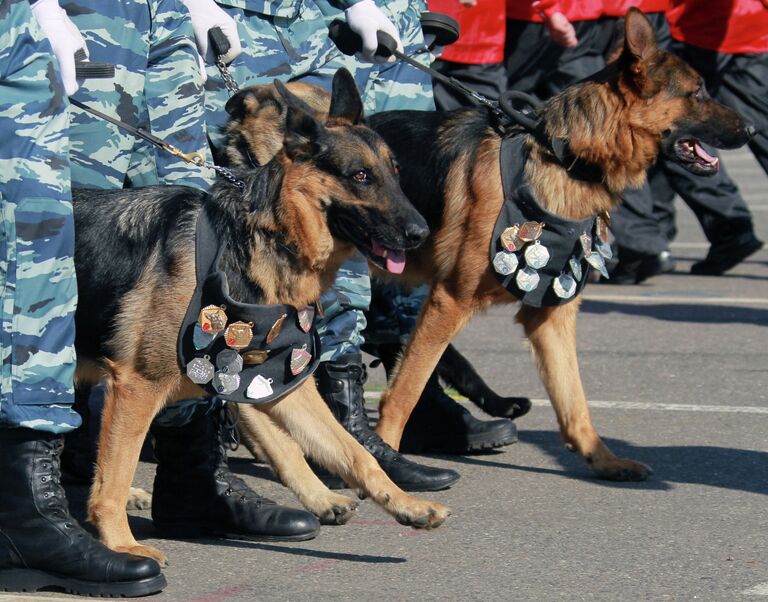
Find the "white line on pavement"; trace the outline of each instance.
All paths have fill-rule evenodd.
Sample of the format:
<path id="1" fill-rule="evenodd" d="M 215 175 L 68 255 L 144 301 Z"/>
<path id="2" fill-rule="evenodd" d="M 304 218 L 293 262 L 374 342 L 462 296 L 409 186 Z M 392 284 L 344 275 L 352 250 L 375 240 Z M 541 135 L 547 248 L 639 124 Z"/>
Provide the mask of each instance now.
<path id="1" fill-rule="evenodd" d="M 768 582 L 764 582 L 742 592 L 740 592 L 744 595 L 753 596 L 768 596 Z"/>
<path id="2" fill-rule="evenodd" d="M 768 415 L 768 407 L 752 406 L 721 406 L 690 404 L 612 401 L 590 400 L 588 405 L 592 408 L 635 410 L 673 411 L 696 412 L 739 413 Z M 533 399 L 533 404 L 539 406 L 549 406 L 551 402 L 547 399 Z"/>
<path id="3" fill-rule="evenodd" d="M 586 301 L 603 301 L 635 303 L 666 304 L 716 305 L 736 304 L 757 305 L 768 305 L 768 298 L 737 297 L 685 296 L 643 295 L 624 295 L 596 294 L 584 293 L 583 296 Z"/>

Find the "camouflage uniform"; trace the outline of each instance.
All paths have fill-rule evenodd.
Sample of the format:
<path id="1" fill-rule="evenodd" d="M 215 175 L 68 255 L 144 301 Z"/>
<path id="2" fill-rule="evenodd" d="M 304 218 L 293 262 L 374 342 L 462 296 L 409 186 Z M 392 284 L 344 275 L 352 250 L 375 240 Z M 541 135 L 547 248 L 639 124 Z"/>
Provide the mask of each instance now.
<path id="1" fill-rule="evenodd" d="M 430 77 L 418 70 L 401 62 L 379 65 L 359 63 L 355 58 L 342 55 L 328 37 L 327 25 L 335 18 L 343 18 L 343 10 L 355 2 L 347 0 L 219 0 L 218 4 L 237 21 L 243 52 L 230 66 L 230 71 L 240 88 L 270 82 L 275 78 L 285 81 L 300 81 L 330 88 L 333 75 L 338 68 L 345 67 L 352 72 L 362 96 L 366 113 L 400 109 L 434 110 Z M 367 309 L 370 301 L 370 283 L 366 261 L 360 254 L 341 267 L 333 288 L 325 293 L 321 299 L 325 316 L 320 325 L 323 348 L 322 361 L 334 360 L 345 353 L 359 349 L 362 339 L 361 332 L 366 323 L 363 311 Z M 405 52 L 427 63 L 431 57 L 425 52 L 419 18 L 426 5 L 422 0 L 393 0 L 380 7 L 400 32 Z M 220 127 L 225 124 L 226 114 L 223 108 L 229 95 L 215 67 L 209 67 L 206 85 L 206 104 L 209 134 L 215 146 L 221 142 Z"/>
<path id="2" fill-rule="evenodd" d="M 60 3 L 86 39 L 91 61 L 112 63 L 116 66 L 114 79 L 89 79 L 84 82 L 74 97 L 86 104 L 136 127 L 141 127 L 166 140 L 184 152 L 199 152 L 210 159 L 206 133 L 202 79 L 199 71 L 197 50 L 188 11 L 179 0 L 123 0 L 119 2 L 99 0 L 73 0 Z M 121 130 L 108 122 L 73 107 L 70 132 L 73 187 L 108 189 L 159 184 L 176 184 L 207 188 L 213 180 L 213 172 L 206 168 L 199 168 Z M 204 398 L 179 402 L 159 415 L 157 419 L 163 426 L 183 426 L 199 411 L 208 412 L 216 405 Z M 94 390 L 92 406 L 100 406 L 102 391 Z"/>
<path id="3" fill-rule="evenodd" d="M 73 401 L 74 341 L 74 316 L 77 294 L 73 257 L 74 233 L 70 188 L 70 168 L 68 159 L 67 116 L 68 104 L 51 48 L 33 17 L 27 0 L 0 0 L 0 160 L 0 206 L 2 210 L 0 273 L 0 289 L 2 293 L 2 375 L 0 385 L 0 427 L 24 427 L 56 433 L 70 431 L 80 425 L 80 418 L 70 407 Z"/>
<path id="4" fill-rule="evenodd" d="M 208 156 L 203 103 L 202 78 L 199 72 L 196 46 L 188 13 L 179 0 L 123 0 L 119 2 L 106 2 L 102 0 L 71 0 L 60 3 L 87 41 L 91 61 L 112 63 L 116 65 L 115 79 L 88 79 L 73 97 L 131 125 L 145 128 L 185 152 L 196 151 Z M 104 189 L 122 188 L 127 185 L 178 184 L 207 188 L 213 177 L 211 170 L 197 168 L 120 130 L 114 125 L 73 107 L 70 133 L 73 186 Z"/>

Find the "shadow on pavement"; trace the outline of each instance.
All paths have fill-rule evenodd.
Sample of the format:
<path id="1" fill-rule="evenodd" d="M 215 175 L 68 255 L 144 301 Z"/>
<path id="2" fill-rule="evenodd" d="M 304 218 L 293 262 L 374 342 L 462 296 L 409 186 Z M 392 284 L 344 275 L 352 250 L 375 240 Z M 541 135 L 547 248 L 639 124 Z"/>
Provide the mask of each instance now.
<path id="1" fill-rule="evenodd" d="M 677 483 L 698 484 L 759 494 L 768 495 L 768 452 L 711 446 L 679 446 L 639 447 L 617 439 L 603 438 L 604 442 L 616 455 L 646 463 L 654 469 L 654 474 L 646 482 L 612 482 L 592 478 L 586 465 L 580 457 L 565 450 L 557 432 L 549 431 L 524 431 L 519 434 L 520 440 L 536 446 L 558 462 L 567 470 L 562 475 L 571 478 L 587 478 L 596 484 L 611 487 L 625 487 L 643 489 L 670 489 Z M 546 473 L 557 473 L 550 470 L 523 466 L 522 470 Z"/>
<path id="2" fill-rule="evenodd" d="M 768 326 L 768 310 L 749 307 L 716 305 L 676 304 L 664 304 L 663 297 L 649 297 L 649 301 L 659 301 L 656 303 L 647 305 L 600 301 L 592 299 L 584 301 L 581 307 L 582 312 L 597 314 L 619 313 L 635 316 L 649 317 L 667 321 L 697 323 L 738 323 Z"/>

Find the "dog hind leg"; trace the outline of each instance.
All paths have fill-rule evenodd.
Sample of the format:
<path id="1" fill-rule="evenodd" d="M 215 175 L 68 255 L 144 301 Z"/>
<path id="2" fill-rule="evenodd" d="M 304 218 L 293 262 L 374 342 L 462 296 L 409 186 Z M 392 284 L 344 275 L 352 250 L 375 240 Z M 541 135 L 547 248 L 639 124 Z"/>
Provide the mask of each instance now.
<path id="1" fill-rule="evenodd" d="M 357 500 L 335 493 L 328 489 L 309 467 L 299 446 L 271 417 L 254 406 L 247 404 L 240 404 L 240 418 L 238 426 L 246 446 L 270 463 L 281 482 L 295 494 L 306 509 L 316 515 L 323 524 L 344 525 L 352 516 L 359 504 Z"/>
<path id="2" fill-rule="evenodd" d="M 143 443 L 151 422 L 167 397 L 156 383 L 149 382 L 131 369 L 112 364 L 105 397 L 95 475 L 88 506 L 88 520 L 97 527 L 102 543 L 113 550 L 153 558 L 163 565 L 166 561 L 165 555 L 158 549 L 137 543 L 129 527 L 126 511 L 126 505 Z"/>
<path id="3" fill-rule="evenodd" d="M 579 372 L 576 348 L 576 318 L 579 300 L 568 304 L 544 308 L 522 307 L 517 317 L 532 345 L 542 381 L 549 395 L 559 423 L 561 435 L 566 444 L 571 446 L 583 456 L 599 477 L 610 480 L 625 481 L 645 480 L 652 471 L 642 463 L 616 457 L 601 440 L 594 429 Z"/>
<path id="4" fill-rule="evenodd" d="M 384 472 L 370 453 L 340 425 L 328 408 L 312 382 L 308 382 L 303 386 L 280 401 L 266 408 L 266 412 L 290 434 L 307 455 L 340 477 L 351 486 L 359 489 L 396 518 L 401 524 L 427 529 L 439 527 L 450 514 L 450 510 L 442 504 L 413 497 L 399 489 Z"/>

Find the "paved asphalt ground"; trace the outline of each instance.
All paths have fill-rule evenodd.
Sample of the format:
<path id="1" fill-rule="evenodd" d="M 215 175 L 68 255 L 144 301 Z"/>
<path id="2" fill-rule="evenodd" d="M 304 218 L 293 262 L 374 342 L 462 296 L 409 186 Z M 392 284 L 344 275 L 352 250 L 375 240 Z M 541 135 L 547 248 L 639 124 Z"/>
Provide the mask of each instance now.
<path id="1" fill-rule="evenodd" d="M 316 540 L 295 544 L 267 544 L 209 540 L 189 542 L 155 540 L 149 511 L 132 512 L 130 524 L 139 538 L 164 549 L 172 562 L 166 571 L 169 587 L 154 601 L 217 602 L 270 600 L 768 600 L 768 251 L 763 250 L 722 278 L 689 276 L 691 262 L 706 255 L 707 246 L 690 211 L 680 204 L 680 233 L 673 248 L 678 270 L 639 286 L 589 285 L 579 324 L 580 365 L 597 430 L 616 453 L 650 464 L 656 472 L 647 483 L 617 484 L 595 480 L 584 462 L 561 446 L 552 412 L 518 327 L 512 323 L 513 307 L 498 307 L 473 320 L 456 343 L 498 392 L 529 395 L 537 400 L 530 414 L 519 421 L 520 442 L 498 452 L 467 457 L 429 457 L 425 462 L 458 470 L 463 477 L 451 490 L 426 495 L 449 505 L 454 514 L 444 527 L 428 534 L 402 527 L 368 501 L 361 504 L 357 517 L 344 527 L 324 527 Z M 768 241 L 768 180 L 747 151 L 728 154 L 724 161 L 750 203 L 761 239 Z M 285 504 L 298 504 L 292 494 L 273 480 L 268 467 L 254 463 L 239 449 L 231 466 L 259 491 Z M 151 488 L 154 465 L 142 462 L 136 484 Z M 372 391 L 384 384 L 380 367 L 371 377 Z"/>

